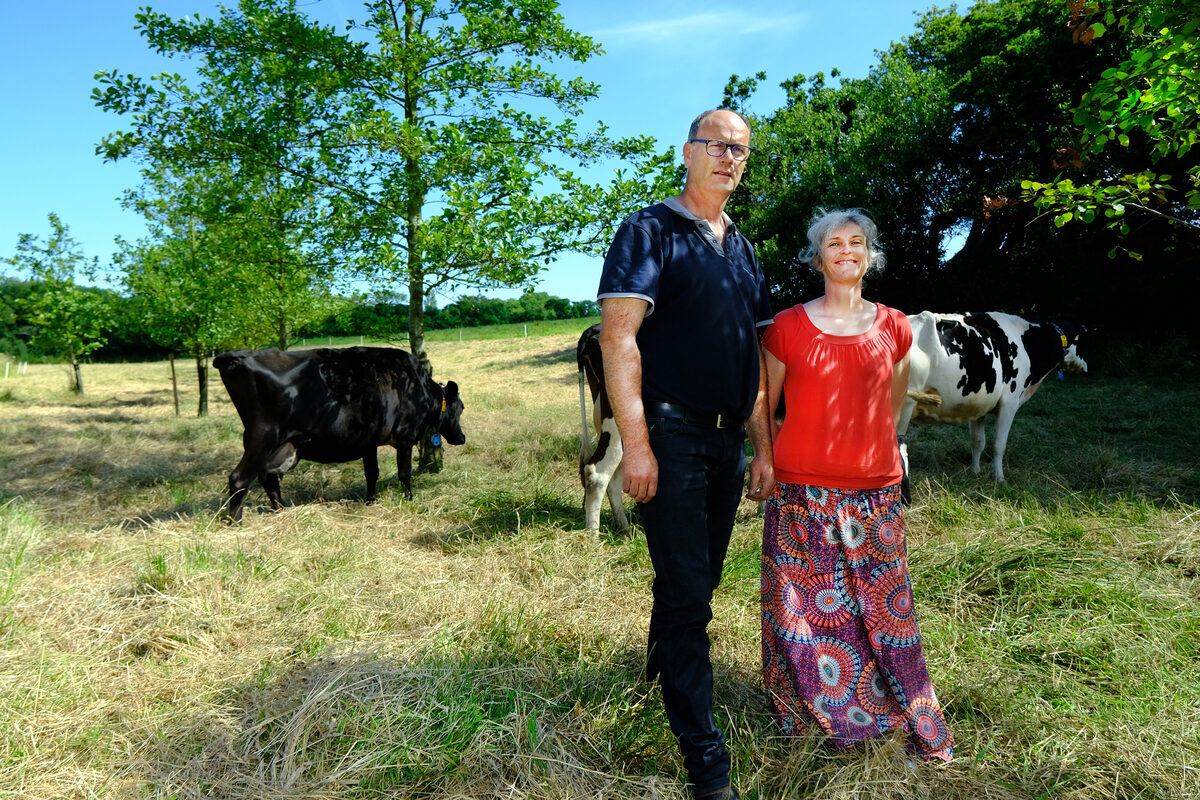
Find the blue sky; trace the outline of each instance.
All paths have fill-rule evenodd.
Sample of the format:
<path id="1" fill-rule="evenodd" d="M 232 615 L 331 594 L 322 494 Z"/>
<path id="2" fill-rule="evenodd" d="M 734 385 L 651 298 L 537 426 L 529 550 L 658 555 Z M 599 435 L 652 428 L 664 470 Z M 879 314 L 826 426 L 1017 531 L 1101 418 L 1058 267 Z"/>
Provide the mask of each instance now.
<path id="1" fill-rule="evenodd" d="M 569 26 L 600 41 L 607 53 L 574 69 L 603 88 L 601 98 L 589 106 L 588 119 L 605 121 L 614 136 L 649 135 L 678 151 L 690 120 L 698 111 L 717 105 L 728 77 L 766 71 L 767 78 L 751 101 L 753 112 L 768 113 L 781 105 L 780 82 L 797 74 L 811 75 L 836 68 L 846 77 L 862 77 L 876 61 L 875 52 L 913 32 L 919 13 L 935 3 L 924 0 L 841 0 L 835 3 L 810 0 L 742 0 L 718 3 L 666 0 L 647 2 L 568 0 L 559 8 Z M 120 207 L 119 196 L 139 181 L 135 163 L 105 164 L 93 151 L 105 134 L 123 127 L 122 118 L 97 110 L 90 99 L 96 71 L 113 69 L 146 77 L 159 71 L 186 71 L 186 63 L 154 55 L 133 28 L 139 5 L 176 16 L 216 16 L 217 0 L 61 0 L 53 2 L 5 2 L 4 26 L 0 31 L 0 107 L 5 111 L 0 140 L 0 258 L 12 256 L 20 233 L 48 234 L 47 213 L 57 213 L 88 256 L 109 264 L 117 235 L 136 240 L 146 232 L 139 216 Z M 600 265 L 599 259 L 567 255 L 542 274 L 538 289 L 575 300 L 594 298 Z M 357 0 L 299 0 L 298 5 L 318 20 L 329 24 L 364 15 Z M 499 290 L 489 294 L 504 298 L 517 292 Z"/>

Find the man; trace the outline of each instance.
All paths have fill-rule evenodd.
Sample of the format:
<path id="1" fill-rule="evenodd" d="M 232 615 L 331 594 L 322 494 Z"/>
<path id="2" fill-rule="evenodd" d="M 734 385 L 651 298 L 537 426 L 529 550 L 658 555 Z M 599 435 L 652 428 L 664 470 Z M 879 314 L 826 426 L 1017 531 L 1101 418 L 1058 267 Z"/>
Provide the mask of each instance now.
<path id="1" fill-rule="evenodd" d="M 680 745 L 695 796 L 704 800 L 736 800 L 738 793 L 730 784 L 730 756 L 713 714 L 713 680 L 707 631 L 713 592 L 719 583 L 746 472 L 743 442 L 747 430 L 754 447 L 747 498 L 766 500 L 775 482 L 766 408 L 765 371 L 760 360 L 757 329 L 772 319 L 765 282 L 752 247 L 723 209 L 738 184 L 751 151 L 749 127 L 741 116 L 727 109 L 703 112 L 693 122 L 682 151 L 688 178 L 680 195 L 635 213 L 622 224 L 606 257 L 598 294 L 602 307 L 601 342 L 606 386 L 623 443 L 623 490 L 639 503 L 654 571 L 647 677 L 659 680 L 666 714 Z"/>

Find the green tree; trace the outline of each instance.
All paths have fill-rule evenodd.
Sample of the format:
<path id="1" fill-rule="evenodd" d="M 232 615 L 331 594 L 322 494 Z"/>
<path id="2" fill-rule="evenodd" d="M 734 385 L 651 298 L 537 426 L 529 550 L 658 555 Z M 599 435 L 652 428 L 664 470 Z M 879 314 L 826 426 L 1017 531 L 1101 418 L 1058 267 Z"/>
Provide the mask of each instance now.
<path id="1" fill-rule="evenodd" d="M 566 28 L 554 2 L 479 0 L 369 0 L 363 27 L 343 33 L 314 24 L 288 0 L 241 0 L 236 10 L 223 9 L 220 19 L 173 19 L 146 9 L 137 16 L 139 29 L 155 50 L 200 56 L 200 84 L 193 90 L 177 75 L 148 80 L 102 72 L 95 96 L 100 107 L 131 116 L 132 129 L 109 136 L 97 150 L 112 160 L 139 154 L 177 164 L 221 160 L 286 175 L 296 188 L 320 197 L 325 247 L 343 253 L 355 270 L 380 285 L 406 285 L 409 301 L 408 333 L 411 350 L 427 364 L 424 346 L 424 299 L 437 287 L 520 285 L 563 250 L 599 251 L 626 211 L 661 193 L 671 155 L 655 155 L 648 139 L 611 140 L 603 126 L 585 133 L 576 120 L 599 88 L 583 80 L 559 78 L 548 65 L 585 60 L 601 51 L 597 42 Z M 627 159 L 634 167 L 629 173 L 618 171 L 603 185 L 587 183 L 572 170 L 608 158 Z"/>
<path id="2" fill-rule="evenodd" d="M 199 414 L 207 414 L 208 358 L 215 351 L 232 347 L 257 346 L 270 340 L 286 350 L 293 331 L 326 315 L 328 273 L 318 251 L 304 249 L 300 233 L 306 229 L 305 217 L 311 210 L 304 195 L 281 189 L 268 177 L 232 171 L 229 164 L 207 164 L 183 174 L 163 163 L 152 163 L 142 170 L 143 184 L 125 195 L 124 204 L 145 216 L 151 237 L 126 249 L 122 259 L 126 286 L 141 308 L 152 339 L 160 345 L 195 357 L 200 389 Z"/>
<path id="3" fill-rule="evenodd" d="M 1129 287 L 1123 266 L 1102 258 L 1117 243 L 1116 232 L 1060 230 L 1037 222 L 1039 209 L 1022 199 L 1022 180 L 1051 181 L 1071 159 L 1079 137 L 1072 110 L 1104 70 L 1121 63 L 1128 51 L 1120 42 L 1105 48 L 1074 45 L 1064 6 L 1042 0 L 979 0 L 962 15 L 955 9 L 933 9 L 921 16 L 914 31 L 883 52 L 867 78 L 828 85 L 822 76 L 786 80 L 787 104 L 755 121 L 755 140 L 764 152 L 757 153 L 734 200 L 747 232 L 755 237 L 778 302 L 793 302 L 818 289 L 807 266 L 799 263 L 807 220 L 816 206 L 861 205 L 874 213 L 888 251 L 888 270 L 869 279 L 872 295 L 905 311 L 989 308 L 1041 315 L 1087 314 L 1142 323 L 1128 316 Z M 1108 147 L 1081 167 L 1090 179 L 1119 172 L 1151 151 L 1146 142 L 1134 140 L 1128 148 Z M 733 77 L 726 92 L 733 103 L 748 97 L 756 83 Z M 1164 238 L 1154 246 L 1169 260 L 1185 261 L 1175 243 Z"/>
<path id="4" fill-rule="evenodd" d="M 901 253 L 908 280 L 939 265 L 946 220 L 936 217 L 947 201 L 946 188 L 930 159 L 929 143 L 943 140 L 949 127 L 947 89 L 938 72 L 918 73 L 903 54 L 886 54 L 865 80 L 849 80 L 832 87 L 820 73 L 810 79 L 800 75 L 784 82 L 785 107 L 755 121 L 754 144 L 759 148 L 733 200 L 734 215 L 758 241 L 757 249 L 777 303 L 794 304 L 821 288 L 816 275 L 798 258 L 807 245 L 807 221 L 817 206 L 862 206 L 870 209 L 885 231 L 890 253 Z M 733 77 L 726 89 L 726 105 L 741 106 L 758 83 Z M 893 276 L 885 272 L 884 284 Z"/>
<path id="5" fill-rule="evenodd" d="M 95 279 L 98 263 L 96 259 L 87 261 L 79 244 L 70 236 L 68 227 L 53 212 L 48 217 L 50 232 L 45 241 L 33 234 L 20 234 L 15 253 L 7 262 L 29 273 L 33 280 L 40 284 L 40 290 L 29 298 L 27 311 L 30 321 L 34 324 L 33 343 L 52 353 L 66 358 L 72 367 L 72 390 L 81 395 L 84 391 L 80 360 L 106 344 L 108 330 L 111 326 L 111 310 L 106 297 L 101 292 L 91 291 L 76 284 L 77 276 Z"/>
<path id="6" fill-rule="evenodd" d="M 237 290 L 237 278 L 209 249 L 204 232 L 195 230 L 190 233 L 155 242 L 126 247 L 120 258 L 125 286 L 148 334 L 155 343 L 171 351 L 184 353 L 195 359 L 199 393 L 197 416 L 208 414 L 208 360 L 213 353 L 236 345 L 244 334 L 240 323 L 253 311 L 241 302 Z"/>
<path id="7" fill-rule="evenodd" d="M 1144 155 L 1122 169 L 1082 183 L 1062 174 L 1052 181 L 1026 180 L 1021 184 L 1040 209 L 1054 214 L 1054 224 L 1060 227 L 1072 221 L 1092 222 L 1100 218 L 1126 236 L 1132 229 L 1125 215 L 1130 211 L 1162 218 L 1200 234 L 1200 159 L 1194 149 L 1200 140 L 1200 0 L 1173 0 L 1169 2 L 1130 2 L 1069 0 L 1068 5 L 1075 42 L 1082 47 L 1099 47 L 1107 39 L 1120 39 L 1129 48 L 1125 59 L 1103 71 L 1074 110 L 1074 122 L 1084 129 L 1079 154 L 1073 161 L 1078 165 L 1115 148 L 1141 148 Z"/>

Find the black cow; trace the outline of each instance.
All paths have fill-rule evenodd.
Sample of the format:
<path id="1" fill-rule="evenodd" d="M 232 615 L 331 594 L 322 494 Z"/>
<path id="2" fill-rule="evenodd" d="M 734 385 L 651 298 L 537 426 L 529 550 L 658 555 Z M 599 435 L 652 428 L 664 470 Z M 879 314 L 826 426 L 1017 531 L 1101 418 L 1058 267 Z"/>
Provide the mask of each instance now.
<path id="1" fill-rule="evenodd" d="M 601 506 L 607 494 L 617 526 L 623 532 L 629 532 L 630 525 L 623 506 L 621 461 L 623 453 L 622 439 L 616 425 L 606 391 L 601 350 L 598 339 L 600 326 L 596 324 L 586 329 L 581 336 L 577 346 L 581 419 L 582 426 L 579 459 L 580 478 L 585 491 L 584 498 L 585 526 L 591 530 L 598 530 Z M 591 447 L 586 409 L 585 382 L 590 390 L 593 403 L 593 421 L 598 437 L 595 447 Z"/>
<path id="2" fill-rule="evenodd" d="M 463 406 L 456 383 L 436 384 L 420 367 L 416 356 L 396 348 L 353 347 L 287 352 L 275 350 L 241 350 L 222 353 L 213 360 L 244 425 L 244 455 L 229 477 L 228 518 L 239 520 L 249 486 L 257 476 L 273 509 L 281 508 L 280 477 L 302 459 L 322 463 L 339 463 L 359 459 L 363 460 L 368 501 L 374 500 L 379 472 L 376 448 L 388 444 L 396 447 L 398 473 L 405 497 L 411 499 L 412 449 L 425 429 L 435 429 L 447 442 L 457 445 L 466 441 L 459 424 Z"/>

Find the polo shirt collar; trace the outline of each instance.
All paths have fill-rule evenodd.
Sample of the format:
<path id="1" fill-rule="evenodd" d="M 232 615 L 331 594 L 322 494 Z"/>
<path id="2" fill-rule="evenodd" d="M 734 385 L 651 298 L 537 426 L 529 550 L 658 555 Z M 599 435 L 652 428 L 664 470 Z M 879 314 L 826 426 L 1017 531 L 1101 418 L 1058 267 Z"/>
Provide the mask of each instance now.
<path id="1" fill-rule="evenodd" d="M 708 243 L 720 254 L 724 256 L 724 248 L 722 243 L 717 237 L 710 224 L 707 220 L 697 216 L 688 210 L 677 197 L 670 197 L 663 201 L 666 206 L 682 218 L 692 221 Z M 737 228 L 727 213 L 722 210 L 722 215 L 726 228 L 726 236 L 732 233 L 737 234 Z"/>

